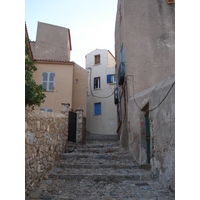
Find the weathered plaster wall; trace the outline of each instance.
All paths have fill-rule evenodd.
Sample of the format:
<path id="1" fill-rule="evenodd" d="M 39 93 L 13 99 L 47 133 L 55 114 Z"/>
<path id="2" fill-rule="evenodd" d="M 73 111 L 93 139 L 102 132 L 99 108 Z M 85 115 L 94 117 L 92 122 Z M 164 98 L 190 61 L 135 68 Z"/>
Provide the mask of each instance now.
<path id="1" fill-rule="evenodd" d="M 51 169 L 59 158 L 61 153 L 64 153 L 67 139 L 68 135 L 67 129 L 68 125 L 68 114 L 65 115 L 60 113 L 50 113 L 38 111 L 26 110 L 25 113 L 25 166 L 26 164 L 25 171 L 25 184 L 26 194 L 35 187 L 40 180 L 44 178 L 46 172 Z"/>
<path id="2" fill-rule="evenodd" d="M 125 74 L 125 81 L 123 87 L 119 87 L 121 101 L 118 105 L 118 118 L 121 112 L 122 120 L 122 124 L 118 131 L 122 145 L 125 149 L 127 147 L 126 138 L 128 138 L 126 135 L 129 124 L 127 124 L 125 119 L 129 108 L 129 99 L 133 98 L 133 95 L 148 89 L 148 88 L 152 87 L 168 77 L 175 75 L 175 4 L 168 5 L 166 1 L 157 0 L 153 1 L 145 0 L 118 0 L 118 4 L 116 16 L 115 33 L 115 46 L 116 70 L 116 74 L 118 74 L 118 70 L 121 62 L 121 51 L 123 45 L 124 52 Z M 134 137 L 135 144 L 143 138 L 137 138 L 137 135 L 133 135 L 129 137 Z M 136 119 L 132 119 L 135 124 L 135 128 L 137 130 Z M 122 95 L 123 91 L 125 91 L 126 96 Z M 138 161 L 140 157 L 138 153 Z M 120 121 L 118 119 L 118 126 Z"/>
<path id="3" fill-rule="evenodd" d="M 86 55 L 86 68 L 88 71 L 88 85 L 87 108 L 87 117 L 86 126 L 87 132 L 92 134 L 111 135 L 116 135 L 117 125 L 117 109 L 114 103 L 114 99 L 113 94 L 116 84 L 111 82 L 111 84 L 107 83 L 107 74 L 115 74 L 115 69 L 114 65 L 115 61 L 114 56 L 113 58 L 107 50 L 101 49 L 97 49 Z M 94 103 L 101 103 L 101 115 L 94 115 Z M 94 89 L 94 77 L 100 77 L 100 88 Z M 100 54 L 100 63 L 96 64 L 94 62 L 94 56 Z M 108 66 L 108 55 L 110 55 L 109 59 L 109 64 L 113 64 L 112 66 Z"/>
<path id="4" fill-rule="evenodd" d="M 36 82 L 38 84 L 42 84 L 42 76 L 43 72 L 51 72 L 55 73 L 55 77 L 54 90 L 53 92 L 46 91 L 45 93 L 46 97 L 44 103 L 41 103 L 40 107 L 36 106 L 35 105 L 35 110 L 40 110 L 40 108 L 51 108 L 53 112 L 56 112 L 61 113 L 60 106 L 62 102 L 68 102 L 70 105 L 72 109 L 73 105 L 73 62 L 66 63 L 62 64 L 52 63 L 45 62 L 47 63 L 42 63 L 38 61 L 34 63 L 38 70 L 33 73 L 33 78 Z M 87 89 L 86 87 L 85 90 Z M 86 100 L 85 103 L 86 105 Z"/>
<path id="5" fill-rule="evenodd" d="M 72 108 L 74 111 L 78 108 L 82 109 L 83 111 L 83 115 L 86 116 L 87 108 L 87 87 L 88 71 L 84 69 L 75 63 L 74 62 L 73 73 L 73 87 L 72 106 L 73 104 Z"/>
<path id="6" fill-rule="evenodd" d="M 47 59 L 54 60 L 59 60 L 66 61 L 64 60 L 70 61 L 70 44 L 69 29 L 62 27 L 45 23 L 39 22 L 38 23 L 36 41 L 35 43 L 31 43 L 31 47 L 33 52 L 34 58 L 35 59 L 40 59 L 49 60 Z"/>
<path id="7" fill-rule="evenodd" d="M 161 183 L 166 187 L 170 188 L 171 190 L 175 190 L 175 87 L 174 85 L 166 98 L 159 107 L 154 110 L 149 112 L 150 128 L 150 154 L 151 158 L 150 163 L 152 167 L 151 169 L 154 174 Z M 129 101 L 128 108 L 128 123 L 129 145 L 129 149 L 133 156 L 136 161 L 140 164 L 147 164 L 147 154 L 146 131 L 146 125 L 145 121 L 144 112 L 139 110 L 135 103 L 133 98 Z M 162 82 L 151 88 L 135 95 L 135 100 L 140 108 L 143 108 L 149 102 L 149 111 L 155 107 L 160 103 L 167 93 L 175 80 L 174 76 L 168 78 Z"/>
<path id="8" fill-rule="evenodd" d="M 123 44 L 124 50 L 125 75 L 134 75 L 134 93 L 137 93 L 147 89 L 158 83 L 166 78 L 175 74 L 175 4 L 167 4 L 167 1 L 157 0 L 153 1 L 145 0 L 118 0 L 118 8 L 116 17 L 115 34 L 115 53 L 117 68 L 117 73 L 121 59 L 121 49 Z M 129 95 L 132 93 L 132 85 L 128 85 Z"/>

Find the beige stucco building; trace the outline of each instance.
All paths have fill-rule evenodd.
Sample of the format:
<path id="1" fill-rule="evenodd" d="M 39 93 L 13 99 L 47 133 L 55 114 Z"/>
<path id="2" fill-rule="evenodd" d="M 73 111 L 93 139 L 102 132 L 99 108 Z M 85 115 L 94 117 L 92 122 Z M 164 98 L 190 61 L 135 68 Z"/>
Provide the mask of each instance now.
<path id="1" fill-rule="evenodd" d="M 101 49 L 97 49 L 86 55 L 86 68 L 88 71 L 88 80 L 87 103 L 87 119 L 86 126 L 87 132 L 92 134 L 109 135 L 116 135 L 117 123 L 117 109 L 114 103 L 114 92 L 116 87 L 115 70 L 115 59 L 111 52 L 107 50 Z"/>
<path id="2" fill-rule="evenodd" d="M 140 165 L 144 165 L 150 167 L 152 172 L 161 183 L 172 190 L 175 190 L 175 110 L 175 87 L 174 89 L 175 81 L 175 6 L 174 1 L 170 1 L 166 0 L 162 1 L 136 0 L 118 0 L 115 30 L 115 47 L 116 69 L 116 74 L 118 74 L 117 86 L 118 90 L 118 103 L 117 107 L 118 119 L 118 127 L 117 131 L 120 138 L 120 144 L 131 152 L 134 158 Z"/>
<path id="3" fill-rule="evenodd" d="M 61 103 L 65 102 L 70 104 L 70 108 L 75 111 L 78 107 L 82 109 L 85 116 L 86 116 L 87 88 L 87 71 L 72 61 L 70 61 L 70 51 L 72 50 L 70 33 L 69 29 L 65 28 L 44 23 L 38 22 L 38 26 L 37 33 L 36 42 L 31 42 L 31 47 L 33 55 L 35 67 L 36 66 L 38 70 L 33 73 L 33 77 L 37 84 L 42 84 L 46 90 L 45 95 L 46 95 L 45 102 L 39 107 L 35 107 L 36 110 L 43 110 L 49 112 L 61 112 Z"/>

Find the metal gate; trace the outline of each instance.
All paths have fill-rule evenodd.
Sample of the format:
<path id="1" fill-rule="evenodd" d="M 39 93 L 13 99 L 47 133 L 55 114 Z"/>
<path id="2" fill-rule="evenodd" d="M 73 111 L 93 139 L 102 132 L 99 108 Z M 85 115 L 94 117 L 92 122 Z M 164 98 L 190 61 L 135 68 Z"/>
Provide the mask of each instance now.
<path id="1" fill-rule="evenodd" d="M 68 128 L 68 141 L 76 142 L 76 126 L 77 114 L 71 111 L 69 111 L 69 115 Z"/>

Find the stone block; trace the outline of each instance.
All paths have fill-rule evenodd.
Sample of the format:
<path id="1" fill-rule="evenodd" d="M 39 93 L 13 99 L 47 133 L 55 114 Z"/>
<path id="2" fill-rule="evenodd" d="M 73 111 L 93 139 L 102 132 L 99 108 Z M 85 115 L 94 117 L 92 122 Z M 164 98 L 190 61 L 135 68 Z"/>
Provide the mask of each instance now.
<path id="1" fill-rule="evenodd" d="M 37 130 L 40 130 L 40 121 L 37 121 Z"/>
<path id="2" fill-rule="evenodd" d="M 25 120 L 25 130 L 29 129 L 28 128 L 28 124 Z"/>
<path id="3" fill-rule="evenodd" d="M 29 144 L 33 145 L 34 139 L 35 137 L 33 133 L 30 133 L 28 137 L 29 137 L 29 142 L 28 140 Z"/>
<path id="4" fill-rule="evenodd" d="M 38 164 L 38 167 L 37 172 L 40 173 L 40 164 Z"/>

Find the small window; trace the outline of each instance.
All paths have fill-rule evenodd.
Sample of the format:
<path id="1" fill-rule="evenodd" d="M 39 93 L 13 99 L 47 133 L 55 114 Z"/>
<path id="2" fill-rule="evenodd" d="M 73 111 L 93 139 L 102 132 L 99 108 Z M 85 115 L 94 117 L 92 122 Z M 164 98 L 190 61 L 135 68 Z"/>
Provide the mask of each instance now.
<path id="1" fill-rule="evenodd" d="M 175 2 L 175 0 L 167 0 L 167 4 L 174 4 Z"/>
<path id="2" fill-rule="evenodd" d="M 100 55 L 95 55 L 95 64 L 99 64 L 100 62 Z"/>
<path id="3" fill-rule="evenodd" d="M 100 89 L 100 77 L 96 77 L 95 79 L 94 77 L 94 89 Z"/>
<path id="4" fill-rule="evenodd" d="M 52 109 L 50 108 L 41 108 L 40 111 L 48 112 L 52 112 Z"/>
<path id="5" fill-rule="evenodd" d="M 48 72 L 43 72 L 42 77 L 42 84 L 43 88 L 47 91 L 54 91 L 55 74 L 56 73 Z"/>
<path id="6" fill-rule="evenodd" d="M 115 74 L 108 74 L 107 77 L 107 82 L 108 84 L 112 83 L 116 83 L 116 78 Z"/>
<path id="7" fill-rule="evenodd" d="M 96 116 L 97 115 L 101 115 L 101 103 L 95 103 L 94 106 L 94 115 Z"/>

